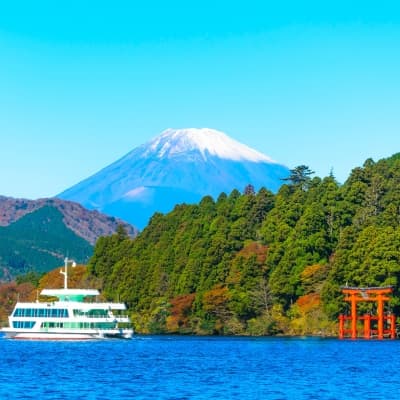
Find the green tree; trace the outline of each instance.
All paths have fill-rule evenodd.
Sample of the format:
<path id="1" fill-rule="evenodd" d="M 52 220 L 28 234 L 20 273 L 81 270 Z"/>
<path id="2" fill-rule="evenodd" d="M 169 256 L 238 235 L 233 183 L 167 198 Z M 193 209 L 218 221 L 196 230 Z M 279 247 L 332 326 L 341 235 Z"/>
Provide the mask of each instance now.
<path id="1" fill-rule="evenodd" d="M 300 165 L 290 170 L 290 175 L 286 178 L 281 179 L 285 181 L 290 181 L 292 185 L 296 186 L 300 186 L 303 190 L 307 190 L 307 184 L 310 182 L 311 178 L 310 176 L 314 174 L 314 170 L 313 172 L 308 166 L 304 165 Z"/>

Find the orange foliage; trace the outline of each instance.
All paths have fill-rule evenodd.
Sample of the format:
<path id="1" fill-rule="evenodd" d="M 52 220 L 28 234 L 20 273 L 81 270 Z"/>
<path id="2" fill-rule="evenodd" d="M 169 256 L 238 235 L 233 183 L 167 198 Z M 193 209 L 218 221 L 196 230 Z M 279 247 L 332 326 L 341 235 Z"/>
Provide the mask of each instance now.
<path id="1" fill-rule="evenodd" d="M 14 281 L 9 283 L 5 283 L 0 285 L 0 321 L 3 325 L 7 324 L 7 320 L 8 316 L 12 311 L 17 301 L 33 301 L 36 297 L 36 289 L 32 284 L 28 283 L 24 283 L 17 285 Z"/>
<path id="2" fill-rule="evenodd" d="M 260 264 L 264 264 L 267 256 L 268 251 L 268 247 L 257 242 L 252 242 L 243 247 L 245 248 L 243 248 L 240 252 L 238 252 L 237 256 L 241 256 L 246 259 L 247 259 L 254 255 L 255 254 L 257 258 L 257 262 Z"/>
<path id="3" fill-rule="evenodd" d="M 32 302 L 36 300 L 37 294 L 36 296 L 37 291 L 35 287 L 31 283 L 27 282 L 23 283 L 22 283 L 17 286 L 17 290 L 19 298 L 19 301 L 24 302 Z"/>
<path id="4" fill-rule="evenodd" d="M 14 282 L 6 283 L 0 285 L 0 323 L 5 324 L 8 316 L 12 311 L 17 301 L 26 302 L 31 302 L 36 300 L 38 292 L 45 288 L 63 288 L 64 284 L 64 276 L 60 272 L 60 268 L 51 271 L 41 278 L 38 289 L 37 289 L 30 283 L 22 283 L 18 285 Z M 86 278 L 86 266 L 79 265 L 74 268 L 70 266 L 68 269 L 68 288 L 83 288 L 87 287 L 84 282 Z"/>
<path id="5" fill-rule="evenodd" d="M 219 285 L 214 288 L 204 293 L 203 300 L 203 310 L 210 314 L 214 315 L 217 319 L 216 326 L 216 330 L 220 330 L 223 326 L 221 322 L 226 320 L 231 314 L 231 313 L 228 307 L 228 302 L 231 297 L 229 290 L 226 286 Z"/>
<path id="6" fill-rule="evenodd" d="M 267 257 L 268 251 L 268 247 L 257 242 L 251 242 L 246 245 L 236 254 L 235 259 L 240 261 L 242 259 L 247 260 L 251 257 L 255 255 L 256 257 L 256 264 L 261 268 L 265 263 Z M 226 282 L 230 285 L 236 285 L 240 283 L 242 278 L 242 273 L 240 270 L 239 263 L 233 263 L 233 267 L 231 270 Z"/>
<path id="7" fill-rule="evenodd" d="M 41 289 L 47 288 L 51 289 L 64 288 L 64 275 L 59 272 L 65 268 L 63 267 L 52 270 L 48 273 L 40 280 L 39 287 Z M 68 266 L 68 288 L 83 288 L 82 282 L 84 281 L 86 273 L 86 267 L 82 265 L 77 265 L 76 267 Z"/>
<path id="8" fill-rule="evenodd" d="M 191 308 L 195 298 L 195 294 L 193 293 L 191 294 L 185 295 L 181 295 L 171 300 L 170 302 L 172 306 L 171 314 L 176 316 L 181 315 L 185 315 Z"/>
<path id="9" fill-rule="evenodd" d="M 208 312 L 211 312 L 226 304 L 230 297 L 229 290 L 226 286 L 218 286 L 204 294 L 203 299 L 203 309 Z"/>
<path id="10" fill-rule="evenodd" d="M 167 319 L 166 324 L 168 332 L 175 332 L 182 328 L 188 327 L 189 317 L 195 297 L 194 293 L 186 295 L 181 295 L 176 297 L 170 301 L 171 307 L 171 315 Z"/>
<path id="11" fill-rule="evenodd" d="M 299 298 L 296 303 L 301 313 L 305 314 L 309 312 L 314 309 L 319 307 L 321 303 L 321 299 L 319 294 L 315 293 L 311 293 L 300 297 Z"/>

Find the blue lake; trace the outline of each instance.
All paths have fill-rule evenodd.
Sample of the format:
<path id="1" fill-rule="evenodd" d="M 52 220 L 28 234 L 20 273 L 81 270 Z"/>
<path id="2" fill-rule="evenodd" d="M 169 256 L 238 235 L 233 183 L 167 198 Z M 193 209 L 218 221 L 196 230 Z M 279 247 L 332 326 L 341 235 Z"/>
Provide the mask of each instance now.
<path id="1" fill-rule="evenodd" d="M 329 399 L 371 399 L 400 397 L 400 341 L 342 341 L 330 339 L 300 338 L 234 338 L 155 336 L 139 336 L 130 341 L 55 342 L 13 341 L 0 337 L 0 399 Z"/>

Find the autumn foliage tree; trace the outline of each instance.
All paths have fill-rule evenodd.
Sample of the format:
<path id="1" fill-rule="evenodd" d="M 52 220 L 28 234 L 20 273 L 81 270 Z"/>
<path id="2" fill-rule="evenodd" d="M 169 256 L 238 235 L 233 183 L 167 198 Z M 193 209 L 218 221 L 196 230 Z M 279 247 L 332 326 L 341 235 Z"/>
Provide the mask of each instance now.
<path id="1" fill-rule="evenodd" d="M 170 314 L 167 318 L 166 323 L 166 328 L 168 332 L 177 333 L 184 333 L 189 330 L 189 319 L 192 309 L 193 303 L 195 299 L 195 294 L 193 293 L 191 294 L 178 296 L 170 300 L 171 307 Z"/>

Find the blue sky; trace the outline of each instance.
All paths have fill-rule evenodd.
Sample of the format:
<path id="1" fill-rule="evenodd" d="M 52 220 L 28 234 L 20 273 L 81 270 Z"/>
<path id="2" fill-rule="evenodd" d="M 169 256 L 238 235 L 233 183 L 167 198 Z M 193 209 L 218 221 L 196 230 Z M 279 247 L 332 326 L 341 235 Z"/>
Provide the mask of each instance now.
<path id="1" fill-rule="evenodd" d="M 37 1 L 3 2 L 0 7 L 0 195 L 33 198 L 53 196 L 101 169 L 167 128 L 206 127 L 218 129 L 290 167 L 306 163 L 322 178 L 332 171 L 341 183 L 347 178 L 352 168 L 359 166 L 369 157 L 378 160 L 400 151 L 400 6 L 394 1 L 245 1 L 112 1 Z"/>

